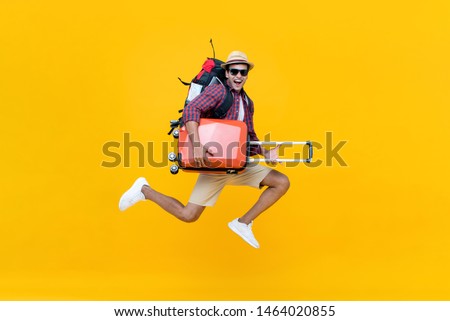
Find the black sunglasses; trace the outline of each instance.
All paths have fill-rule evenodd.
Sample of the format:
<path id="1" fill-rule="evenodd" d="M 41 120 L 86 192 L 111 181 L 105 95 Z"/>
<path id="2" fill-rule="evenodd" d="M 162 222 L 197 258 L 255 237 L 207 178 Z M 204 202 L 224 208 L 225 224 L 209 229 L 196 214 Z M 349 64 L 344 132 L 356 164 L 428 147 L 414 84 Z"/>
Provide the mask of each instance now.
<path id="1" fill-rule="evenodd" d="M 248 72 L 248 70 L 246 69 L 229 69 L 229 71 L 232 76 L 236 76 L 239 72 L 243 77 L 247 76 Z"/>

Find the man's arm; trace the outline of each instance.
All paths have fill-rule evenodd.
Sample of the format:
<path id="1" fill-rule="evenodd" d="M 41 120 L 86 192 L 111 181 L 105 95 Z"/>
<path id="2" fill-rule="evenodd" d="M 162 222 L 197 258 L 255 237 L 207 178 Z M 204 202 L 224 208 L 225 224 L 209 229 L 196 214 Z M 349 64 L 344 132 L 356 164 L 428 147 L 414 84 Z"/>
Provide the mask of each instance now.
<path id="1" fill-rule="evenodd" d="M 205 149 L 203 145 L 200 142 L 200 140 L 198 130 L 198 123 L 194 121 L 188 121 L 186 124 L 186 129 L 188 133 L 189 137 L 190 140 L 194 149 L 193 152 L 195 165 L 198 167 L 205 167 L 209 161 L 206 154 L 208 153 L 212 155 L 209 151 Z"/>
<path id="2" fill-rule="evenodd" d="M 248 132 L 249 140 L 252 141 L 259 141 L 259 139 L 256 134 L 254 127 L 253 117 L 254 115 L 254 104 L 252 100 L 245 94 L 248 100 L 248 112 L 249 112 L 247 125 L 248 127 Z M 254 145 L 250 146 L 250 156 L 260 155 L 264 156 L 264 150 L 261 146 L 257 145 Z"/>
<path id="3" fill-rule="evenodd" d="M 206 87 L 204 91 L 199 95 L 192 100 L 184 109 L 183 114 L 183 121 L 185 124 L 192 121 L 199 123 L 201 117 L 207 116 L 211 111 L 222 103 L 225 97 L 226 90 L 224 86 L 217 84 L 219 85 L 213 85 Z"/>
<path id="4" fill-rule="evenodd" d="M 185 108 L 183 114 L 183 121 L 188 132 L 189 138 L 193 145 L 194 149 L 194 159 L 197 167 L 205 167 L 208 161 L 206 153 L 212 154 L 201 145 L 198 131 L 198 127 L 201 117 L 205 117 L 209 112 L 220 104 L 221 104 L 225 96 L 225 87 L 221 85 L 213 85 L 206 87 L 204 91 L 190 102 Z"/>
<path id="5" fill-rule="evenodd" d="M 250 156 L 260 155 L 267 159 L 272 160 L 268 163 L 274 164 L 277 162 L 274 160 L 278 158 L 278 150 L 280 146 L 276 146 L 276 147 L 269 150 L 265 149 L 260 145 L 255 146 L 250 146 Z M 250 141 L 259 141 L 259 140 L 255 132 L 253 120 L 254 110 L 253 100 L 249 99 L 249 124 L 248 122 L 249 137 Z"/>

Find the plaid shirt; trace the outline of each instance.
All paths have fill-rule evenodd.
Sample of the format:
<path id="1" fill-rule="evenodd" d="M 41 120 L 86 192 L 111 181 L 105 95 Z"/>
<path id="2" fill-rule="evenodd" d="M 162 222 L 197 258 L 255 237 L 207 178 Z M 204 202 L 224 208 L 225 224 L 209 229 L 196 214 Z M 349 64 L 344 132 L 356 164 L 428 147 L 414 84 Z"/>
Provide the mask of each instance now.
<path id="1" fill-rule="evenodd" d="M 212 118 L 214 110 L 224 102 L 226 95 L 226 87 L 220 84 L 216 84 L 206 87 L 202 93 L 193 99 L 185 108 L 183 114 L 183 122 L 194 121 L 198 123 L 201 118 Z M 243 122 L 244 121 L 247 125 L 250 141 L 259 141 L 254 129 L 253 121 L 254 107 L 253 102 L 245 93 L 243 89 L 239 94 L 231 89 L 234 99 L 232 106 L 229 109 L 224 119 L 234 120 L 238 119 L 240 104 L 240 96 L 242 99 L 245 113 Z M 252 145 L 250 149 L 250 155 L 252 156 L 257 154 L 261 154 L 261 147 Z"/>

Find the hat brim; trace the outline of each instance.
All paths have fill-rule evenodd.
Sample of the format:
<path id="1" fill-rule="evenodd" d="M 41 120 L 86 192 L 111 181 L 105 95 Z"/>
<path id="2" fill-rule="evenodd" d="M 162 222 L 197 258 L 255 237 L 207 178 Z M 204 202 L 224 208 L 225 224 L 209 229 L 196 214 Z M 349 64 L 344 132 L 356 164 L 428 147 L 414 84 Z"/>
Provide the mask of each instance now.
<path id="1" fill-rule="evenodd" d="M 247 61 L 243 61 L 235 60 L 236 61 L 232 61 L 221 64 L 221 66 L 224 70 L 229 65 L 241 64 L 245 64 L 249 66 L 249 70 L 253 69 L 254 65 L 253 63 Z"/>

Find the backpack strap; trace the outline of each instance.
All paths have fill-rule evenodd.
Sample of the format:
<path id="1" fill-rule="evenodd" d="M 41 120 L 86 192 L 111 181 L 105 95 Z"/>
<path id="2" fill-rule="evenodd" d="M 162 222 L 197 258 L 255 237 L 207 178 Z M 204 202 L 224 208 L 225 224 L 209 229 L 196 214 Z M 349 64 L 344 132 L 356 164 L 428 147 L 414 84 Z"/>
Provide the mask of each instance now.
<path id="1" fill-rule="evenodd" d="M 217 118 L 222 119 L 220 118 L 226 117 L 225 116 L 232 105 L 234 100 L 234 98 L 228 86 L 224 84 L 223 84 L 226 90 L 225 98 L 221 105 L 217 107 L 214 111 L 213 116 L 213 118 Z"/>
<path id="2" fill-rule="evenodd" d="M 216 108 L 213 114 L 213 118 L 217 118 L 222 119 L 220 118 L 226 117 L 225 116 L 232 105 L 234 100 L 233 94 L 231 93 L 231 89 L 225 84 L 221 84 L 225 87 L 226 91 L 226 95 L 224 100 L 222 104 Z M 249 99 L 245 91 L 243 91 L 245 101 L 246 101 L 247 105 L 249 105 Z"/>
<path id="3" fill-rule="evenodd" d="M 183 85 L 188 86 L 192 83 L 188 82 L 190 83 L 184 81 L 179 77 L 178 78 L 179 80 Z"/>

